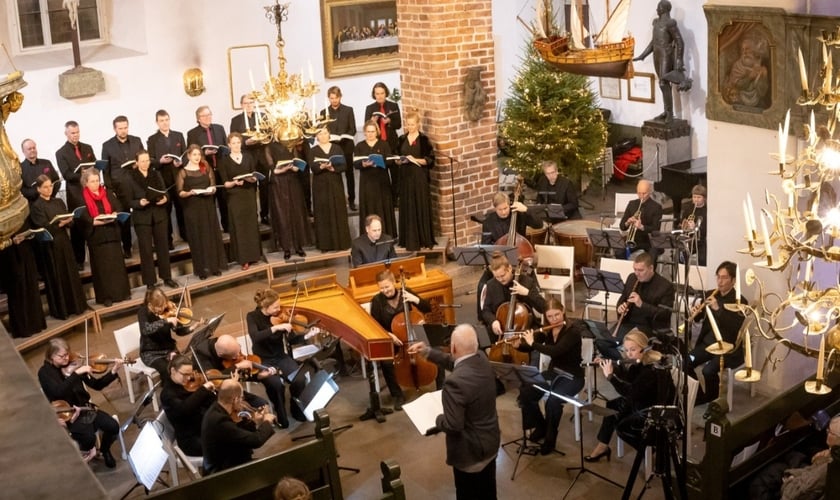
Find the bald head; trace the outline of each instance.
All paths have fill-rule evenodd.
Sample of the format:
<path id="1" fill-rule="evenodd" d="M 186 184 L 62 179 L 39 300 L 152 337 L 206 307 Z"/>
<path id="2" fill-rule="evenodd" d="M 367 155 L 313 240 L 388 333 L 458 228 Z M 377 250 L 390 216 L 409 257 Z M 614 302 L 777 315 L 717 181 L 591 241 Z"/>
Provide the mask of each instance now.
<path id="1" fill-rule="evenodd" d="M 231 359 L 237 357 L 240 352 L 240 346 L 237 340 L 232 335 L 221 335 L 217 340 L 215 347 L 216 352 L 218 356 L 224 359 Z"/>
<path id="2" fill-rule="evenodd" d="M 222 383 L 218 391 L 217 396 L 218 400 L 221 404 L 228 405 L 232 404 L 236 399 L 242 396 L 243 390 L 239 382 L 231 379 L 225 379 Z"/>
<path id="3" fill-rule="evenodd" d="M 646 180 L 640 180 L 637 184 L 636 192 L 638 197 L 642 202 L 649 198 L 653 190 L 653 185 L 650 181 Z"/>
<path id="4" fill-rule="evenodd" d="M 472 325 L 466 324 L 459 324 L 454 330 L 451 337 L 451 350 L 456 359 L 476 353 L 478 349 L 478 340 L 476 332 Z"/>

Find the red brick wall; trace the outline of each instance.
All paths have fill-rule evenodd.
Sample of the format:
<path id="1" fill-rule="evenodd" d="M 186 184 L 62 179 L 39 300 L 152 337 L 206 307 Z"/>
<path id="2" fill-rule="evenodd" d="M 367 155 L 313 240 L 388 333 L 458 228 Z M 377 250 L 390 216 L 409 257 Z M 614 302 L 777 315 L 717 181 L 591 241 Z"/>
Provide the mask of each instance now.
<path id="1" fill-rule="evenodd" d="M 397 0 L 397 12 L 400 46 L 400 70 L 403 113 L 409 107 L 416 107 L 422 115 L 421 130 L 429 136 L 436 148 L 436 167 L 432 174 L 432 202 L 437 216 L 436 233 L 449 237 L 451 245 L 457 233 L 458 245 L 477 243 L 479 229 L 468 217 L 473 214 L 486 211 L 490 207 L 492 195 L 498 190 L 495 109 L 496 94 L 493 33 L 490 0 Z M 473 122 L 467 118 L 464 106 L 464 80 L 469 67 L 482 66 L 481 81 L 488 98 L 481 119 Z M 444 155 L 454 158 L 454 194 L 450 178 L 450 162 Z M 455 221 L 453 226 L 452 196 L 455 200 Z"/>

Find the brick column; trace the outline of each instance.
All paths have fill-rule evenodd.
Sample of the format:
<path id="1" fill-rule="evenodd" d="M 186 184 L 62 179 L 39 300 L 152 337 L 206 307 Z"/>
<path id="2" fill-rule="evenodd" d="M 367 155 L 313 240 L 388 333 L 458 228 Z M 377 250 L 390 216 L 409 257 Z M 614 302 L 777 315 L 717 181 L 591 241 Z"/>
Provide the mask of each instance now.
<path id="1" fill-rule="evenodd" d="M 490 208 L 492 195 L 498 190 L 495 108 L 496 95 L 494 49 L 490 0 L 397 0 L 397 14 L 399 34 L 400 70 L 403 114 L 408 107 L 417 107 L 422 117 L 421 130 L 431 138 L 436 150 L 436 167 L 432 173 L 432 202 L 436 215 L 435 229 L 437 234 L 449 237 L 449 244 L 453 245 L 456 234 L 459 246 L 476 243 L 480 229 L 469 217 Z M 470 67 L 482 67 L 481 84 L 488 95 L 480 120 L 470 121 L 465 112 L 464 81 Z M 454 159 L 454 193 L 450 177 L 450 162 L 446 156 Z M 453 195 L 455 202 L 455 212 L 453 217 Z"/>

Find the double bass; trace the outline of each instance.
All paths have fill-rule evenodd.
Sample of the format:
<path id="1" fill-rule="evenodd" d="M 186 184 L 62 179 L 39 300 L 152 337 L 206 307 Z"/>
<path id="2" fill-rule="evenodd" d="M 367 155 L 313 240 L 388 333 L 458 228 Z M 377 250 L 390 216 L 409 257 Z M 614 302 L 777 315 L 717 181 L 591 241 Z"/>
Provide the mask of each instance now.
<path id="1" fill-rule="evenodd" d="M 406 296 L 405 271 L 400 267 L 401 298 L 404 312 L 398 313 L 391 321 L 391 332 L 399 338 L 403 345 L 395 355 L 394 360 L 395 376 L 399 385 L 405 388 L 418 389 L 433 382 L 437 375 L 437 366 L 433 363 L 428 361 L 421 356 L 409 354 L 407 347 L 417 341 L 413 329 L 413 324 L 422 324 L 424 317 L 419 311 L 411 308 Z"/>
<path id="2" fill-rule="evenodd" d="M 533 258 L 534 253 L 534 249 L 531 243 L 522 235 L 516 232 L 517 224 L 517 220 L 518 212 L 514 210 L 511 203 L 510 214 L 510 226 L 507 234 L 499 238 L 494 245 L 505 246 L 512 246 L 517 248 L 517 254 L 520 260 Z M 523 180 L 521 175 L 517 177 L 517 183 L 514 190 L 513 199 L 515 203 L 521 196 Z"/>
<path id="3" fill-rule="evenodd" d="M 512 293 L 509 302 L 501 304 L 496 311 L 496 319 L 501 323 L 504 333 L 499 340 L 490 349 L 488 357 L 491 361 L 516 364 L 528 364 L 530 360 L 530 354 L 511 347 L 510 342 L 503 342 L 512 332 L 525 330 L 531 322 L 532 314 L 527 304 L 519 303 L 517 294 Z M 521 261 L 510 285 L 520 278 L 523 264 Z"/>

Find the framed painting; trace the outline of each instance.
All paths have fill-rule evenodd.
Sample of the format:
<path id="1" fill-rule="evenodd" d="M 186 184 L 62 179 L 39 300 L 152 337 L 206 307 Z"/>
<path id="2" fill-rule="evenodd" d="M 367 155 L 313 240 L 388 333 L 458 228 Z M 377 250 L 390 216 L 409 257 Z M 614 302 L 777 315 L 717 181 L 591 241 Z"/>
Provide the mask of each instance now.
<path id="1" fill-rule="evenodd" d="M 250 45 L 230 47 L 227 52 L 231 109 L 240 111 L 240 96 L 253 91 L 254 80 L 261 82 L 267 81 L 266 72 L 271 72 L 270 48 L 266 43 L 256 45 Z"/>
<path id="2" fill-rule="evenodd" d="M 321 0 L 323 57 L 326 77 L 331 78 L 395 70 L 399 68 L 398 51 L 398 39 L 396 9 L 396 0 L 385 1 L 367 0 Z"/>
<path id="3" fill-rule="evenodd" d="M 655 103 L 654 88 L 654 81 L 655 75 L 651 73 L 636 72 L 633 77 L 627 81 L 628 91 L 628 100 L 633 101 L 649 103 Z"/>
<path id="4" fill-rule="evenodd" d="M 599 93 L 602 98 L 616 99 L 621 100 L 621 90 L 620 79 L 616 78 L 602 77 L 599 80 Z"/>

